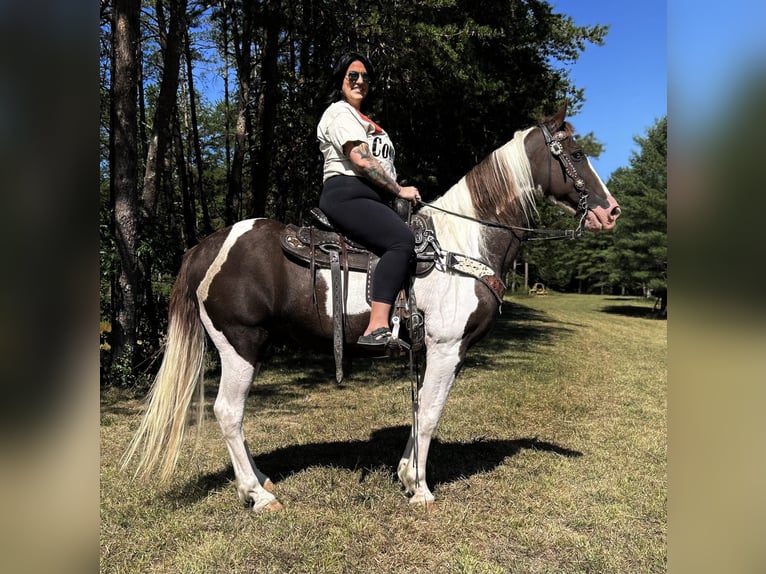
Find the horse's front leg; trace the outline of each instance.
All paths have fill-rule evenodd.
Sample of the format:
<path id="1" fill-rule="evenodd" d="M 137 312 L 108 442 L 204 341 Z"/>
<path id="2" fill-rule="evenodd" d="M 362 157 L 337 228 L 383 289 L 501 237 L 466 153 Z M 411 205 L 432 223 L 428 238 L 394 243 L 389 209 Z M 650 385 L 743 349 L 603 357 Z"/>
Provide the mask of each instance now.
<path id="1" fill-rule="evenodd" d="M 236 479 L 238 496 L 241 502 L 254 511 L 269 511 L 280 510 L 282 506 L 272 493 L 273 484 L 255 465 L 244 438 L 243 422 L 245 403 L 254 375 L 255 368 L 239 356 L 226 355 L 222 353 L 222 374 L 219 390 L 214 407 L 214 412 L 222 431 L 232 463 Z"/>
<path id="2" fill-rule="evenodd" d="M 434 501 L 434 497 L 427 485 L 426 476 L 426 466 L 430 443 L 441 416 L 458 369 L 462 361 L 459 355 L 459 344 L 428 347 L 427 364 L 422 385 L 418 393 L 418 406 L 415 419 L 411 433 L 398 467 L 398 475 L 411 504 L 431 505 Z"/>

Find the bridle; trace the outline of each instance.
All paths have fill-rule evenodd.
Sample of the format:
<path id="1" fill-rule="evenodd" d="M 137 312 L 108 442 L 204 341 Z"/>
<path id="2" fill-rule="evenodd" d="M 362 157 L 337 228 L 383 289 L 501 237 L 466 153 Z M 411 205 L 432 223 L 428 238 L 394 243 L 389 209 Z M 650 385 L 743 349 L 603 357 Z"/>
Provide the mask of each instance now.
<path id="1" fill-rule="evenodd" d="M 562 142 L 570 137 L 566 131 L 561 130 L 552 135 L 548 128 L 543 123 L 538 126 L 542 132 L 550 153 L 548 157 L 548 186 L 550 189 L 552 172 L 552 163 L 551 156 L 556 157 L 563 167 L 565 174 L 571 178 L 579 194 L 577 212 L 583 212 L 576 231 L 581 235 L 584 222 L 587 216 L 588 210 L 588 194 L 584 179 L 579 175 L 569 154 L 565 152 Z"/>
<path id="2" fill-rule="evenodd" d="M 561 164 L 566 175 L 570 177 L 579 193 L 577 212 L 582 213 L 576 229 L 564 230 L 529 228 L 504 224 L 475 218 L 462 214 L 443 209 L 430 203 L 420 202 L 425 206 L 447 214 L 473 221 L 487 227 L 509 230 L 521 241 L 549 240 L 554 239 L 577 239 L 583 235 L 584 224 L 588 213 L 588 194 L 584 180 L 578 173 L 570 156 L 564 149 L 563 143 L 569 136 L 564 130 L 558 131 L 552 135 L 547 127 L 541 123 L 539 127 L 544 137 L 546 145 L 550 152 L 548 159 L 548 185 L 550 189 L 552 173 L 552 157 L 556 158 Z M 520 238 L 515 231 L 520 231 L 550 236 L 548 237 Z"/>

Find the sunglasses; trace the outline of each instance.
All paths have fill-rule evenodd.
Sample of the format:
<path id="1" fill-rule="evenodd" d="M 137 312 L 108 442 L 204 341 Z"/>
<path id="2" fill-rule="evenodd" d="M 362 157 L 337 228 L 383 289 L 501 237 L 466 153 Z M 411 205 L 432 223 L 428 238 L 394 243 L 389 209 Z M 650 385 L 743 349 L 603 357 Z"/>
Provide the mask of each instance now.
<path id="1" fill-rule="evenodd" d="M 370 84 L 370 75 L 366 72 L 350 71 L 347 76 L 351 84 L 357 83 L 360 75 L 364 83 Z"/>

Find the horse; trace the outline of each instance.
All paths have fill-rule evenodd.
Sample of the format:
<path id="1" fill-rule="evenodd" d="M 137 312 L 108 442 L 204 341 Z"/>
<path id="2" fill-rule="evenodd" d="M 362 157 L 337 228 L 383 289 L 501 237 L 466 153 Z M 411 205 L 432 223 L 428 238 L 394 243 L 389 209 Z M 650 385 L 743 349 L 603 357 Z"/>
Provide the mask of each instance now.
<path id="1" fill-rule="evenodd" d="M 270 340 L 275 338 L 311 348 L 324 341 L 329 350 L 333 336 L 330 272 L 314 269 L 286 255 L 279 243 L 286 224 L 260 217 L 241 221 L 210 235 L 185 253 L 169 302 L 168 327 L 163 360 L 147 396 L 144 416 L 122 460 L 122 469 L 139 453 L 135 476 L 146 477 L 159 468 L 159 480 L 166 483 L 176 467 L 195 390 L 203 406 L 203 367 L 208 337 L 220 355 L 221 375 L 213 410 L 231 458 L 239 500 L 253 511 L 274 511 L 283 508 L 274 493 L 274 483 L 255 464 L 242 430 L 246 400 Z M 528 227 L 537 215 L 537 201 L 545 198 L 574 216 L 579 232 L 613 230 L 621 209 L 595 170 L 575 137 L 564 106 L 536 125 L 515 132 L 512 139 L 486 157 L 436 200 L 419 206 L 417 212 L 430 219 L 442 252 L 462 254 L 487 270 L 481 280 L 441 265 L 412 280 L 410 288 L 423 315 L 425 367 L 412 400 L 417 412 L 396 473 L 411 504 L 430 506 L 436 501 L 427 484 L 426 468 L 429 446 L 451 390 L 469 349 L 489 333 L 501 309 L 505 277 L 523 241 L 537 230 Z M 367 323 L 370 307 L 365 296 L 366 277 L 364 272 L 350 271 L 345 278 L 348 341 L 355 341 Z"/>

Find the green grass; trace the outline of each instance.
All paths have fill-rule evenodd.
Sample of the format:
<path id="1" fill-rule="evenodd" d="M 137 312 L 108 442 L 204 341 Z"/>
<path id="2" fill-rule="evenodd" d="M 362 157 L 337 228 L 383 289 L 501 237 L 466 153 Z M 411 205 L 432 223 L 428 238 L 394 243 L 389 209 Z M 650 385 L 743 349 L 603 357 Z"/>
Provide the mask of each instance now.
<path id="1" fill-rule="evenodd" d="M 472 351 L 451 395 L 429 456 L 428 480 L 438 501 L 435 512 L 409 506 L 394 477 L 411 421 L 408 367 L 395 359 L 356 363 L 342 386 L 335 385 L 331 357 L 302 361 L 285 353 L 277 354 L 259 376 L 248 400 L 245 432 L 260 468 L 274 480 L 283 512 L 253 515 L 239 506 L 227 452 L 213 417 L 208 417 L 199 446 L 186 448 L 172 484 L 164 488 L 133 482 L 130 475 L 117 473 L 117 462 L 138 423 L 140 399 L 110 389 L 102 394 L 101 529 L 101 571 L 105 573 L 506 573 L 605 573 L 664 572 L 666 567 L 666 322 L 651 317 L 651 301 L 630 298 L 550 294 L 546 296 L 508 298 L 494 333 Z M 208 388 L 208 412 L 216 390 L 213 372 Z"/>

